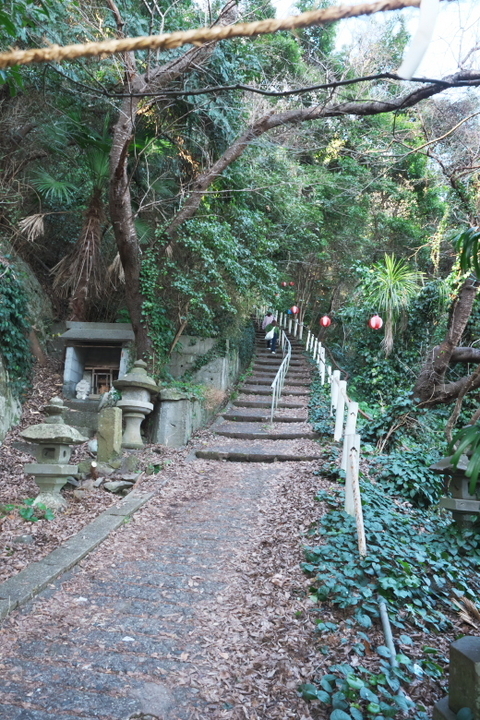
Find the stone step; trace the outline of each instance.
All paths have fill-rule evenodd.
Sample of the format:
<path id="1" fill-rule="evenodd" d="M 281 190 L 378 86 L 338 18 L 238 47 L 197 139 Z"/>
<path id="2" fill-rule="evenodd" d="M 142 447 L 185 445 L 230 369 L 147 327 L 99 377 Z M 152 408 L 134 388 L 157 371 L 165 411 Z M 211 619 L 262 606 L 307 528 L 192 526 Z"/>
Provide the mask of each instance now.
<path id="1" fill-rule="evenodd" d="M 271 403 L 264 400 L 236 400 L 231 404 L 236 407 L 255 408 L 271 408 Z M 303 404 L 291 402 L 283 401 L 278 402 L 278 408 L 293 409 L 305 409 L 306 406 Z"/>
<path id="2" fill-rule="evenodd" d="M 248 383 L 258 385 L 265 385 L 271 383 L 275 377 L 275 374 L 271 378 L 263 376 L 252 376 L 248 378 Z M 310 382 L 299 381 L 288 376 L 287 373 L 287 381 L 289 386 L 308 387 L 310 384 Z"/>
<path id="3" fill-rule="evenodd" d="M 292 341 L 290 341 L 290 345 L 292 349 L 292 352 L 305 352 L 305 346 L 297 343 L 292 343 Z M 261 349 L 265 348 L 267 345 L 267 341 L 263 337 L 261 340 L 257 340 L 256 344 L 255 342 L 255 347 Z"/>
<path id="4" fill-rule="evenodd" d="M 267 414 L 263 408 L 258 408 L 258 414 L 253 414 L 254 408 L 247 409 L 243 412 L 237 409 L 231 408 L 231 409 L 223 413 L 222 416 L 225 420 L 232 422 L 247 422 L 264 423 L 270 421 L 270 413 Z M 274 419 L 275 423 L 296 423 L 306 421 L 307 417 L 300 417 L 292 415 L 280 415 L 276 414 Z"/>
<path id="5" fill-rule="evenodd" d="M 280 365 L 260 365 L 254 364 L 251 371 L 255 374 L 266 374 L 270 375 L 272 374 L 276 375 L 279 369 Z M 300 366 L 290 366 L 288 370 L 288 375 L 305 375 L 309 374 L 309 368 Z"/>
<path id="6" fill-rule="evenodd" d="M 255 349 L 255 355 L 267 355 L 271 350 L 264 344 L 261 345 L 257 345 Z M 303 353 L 297 348 L 292 348 L 292 357 L 299 357 L 299 358 L 303 357 Z M 277 351 L 282 355 L 282 350 L 281 346 L 277 344 Z"/>
<path id="7" fill-rule="evenodd" d="M 269 463 L 285 461 L 301 462 L 321 459 L 320 449 L 317 451 L 297 451 L 289 447 L 287 442 L 278 441 L 273 443 L 273 447 L 270 445 L 260 445 L 260 444 L 248 446 L 244 445 L 240 447 L 224 444 L 205 449 L 200 449 L 195 452 L 198 458 L 217 460 L 225 460 L 235 462 L 262 462 Z"/>
<path id="8" fill-rule="evenodd" d="M 245 382 L 250 382 L 251 379 L 255 378 L 255 380 L 263 380 L 265 385 L 270 385 L 275 379 L 277 373 L 257 373 L 257 372 L 252 375 L 250 375 L 246 378 Z M 299 382 L 304 383 L 309 386 L 313 379 L 308 375 L 298 375 L 295 373 L 287 373 L 286 378 L 289 385 L 294 384 Z"/>
<path id="9" fill-rule="evenodd" d="M 252 371 L 256 373 L 273 374 L 275 375 L 278 371 L 280 364 L 254 364 L 252 367 Z M 311 371 L 311 368 L 306 366 L 293 366 L 289 365 L 288 374 L 299 375 L 310 375 Z"/>
<path id="10" fill-rule="evenodd" d="M 315 440 L 319 436 L 310 430 L 301 429 L 296 431 L 282 430 L 276 429 L 276 420 L 272 426 L 268 423 L 264 429 L 259 428 L 257 423 L 249 423 L 245 422 L 239 423 L 226 423 L 211 427 L 216 435 L 247 440 L 272 440 L 279 441 L 284 440 L 307 439 Z"/>
<path id="11" fill-rule="evenodd" d="M 244 394 L 272 395 L 272 388 L 268 385 L 261 386 L 259 385 L 249 385 L 245 384 L 239 388 L 239 391 Z M 308 397 L 311 393 L 307 390 L 289 389 L 289 386 L 284 386 L 283 391 L 283 395 L 299 396 Z"/>
<path id="12" fill-rule="evenodd" d="M 262 364 L 280 364 L 284 357 L 281 352 L 276 352 L 274 355 L 270 352 L 260 354 L 256 354 L 255 356 L 254 362 Z M 289 364 L 309 366 L 305 358 L 298 356 L 292 356 Z"/>
<path id="13" fill-rule="evenodd" d="M 264 366 L 266 365 L 279 366 L 283 360 L 283 357 L 280 355 L 272 355 L 270 352 L 268 355 L 262 356 L 257 355 L 253 364 L 258 365 Z M 289 363 L 289 367 L 296 367 L 305 368 L 309 367 L 304 361 L 300 359 L 300 362 L 292 361 Z"/>

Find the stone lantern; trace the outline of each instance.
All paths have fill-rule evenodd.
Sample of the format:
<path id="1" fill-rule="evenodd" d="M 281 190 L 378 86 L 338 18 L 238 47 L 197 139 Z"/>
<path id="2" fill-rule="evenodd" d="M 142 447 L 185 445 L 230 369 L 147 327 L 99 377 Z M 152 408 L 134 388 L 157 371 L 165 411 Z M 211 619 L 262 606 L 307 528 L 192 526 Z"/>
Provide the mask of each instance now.
<path id="1" fill-rule="evenodd" d="M 64 509 L 67 503 L 59 491 L 65 484 L 68 477 L 77 473 L 79 467 L 68 464 L 72 451 L 71 445 L 80 444 L 89 440 L 75 429 L 64 422 L 63 414 L 67 409 L 60 398 L 54 396 L 44 409 L 46 416 L 45 422 L 29 427 L 20 433 L 24 439 L 36 444 L 35 455 L 38 462 L 24 465 L 25 472 L 35 475 L 35 481 L 40 489 L 40 494 L 34 499 L 34 504 L 41 503 L 48 507 L 58 511 Z"/>
<path id="2" fill-rule="evenodd" d="M 137 360 L 134 364 L 132 370 L 120 379 L 113 383 L 114 387 L 122 393 L 122 399 L 117 402 L 117 407 L 121 408 L 125 422 L 125 427 L 122 440 L 122 447 L 129 449 L 136 449 L 143 448 L 144 444 L 140 432 L 140 426 L 146 415 L 152 412 L 154 406 L 151 401 L 151 395 L 158 393 L 159 389 L 152 378 L 148 376 L 146 371 L 147 365 L 143 360 Z"/>

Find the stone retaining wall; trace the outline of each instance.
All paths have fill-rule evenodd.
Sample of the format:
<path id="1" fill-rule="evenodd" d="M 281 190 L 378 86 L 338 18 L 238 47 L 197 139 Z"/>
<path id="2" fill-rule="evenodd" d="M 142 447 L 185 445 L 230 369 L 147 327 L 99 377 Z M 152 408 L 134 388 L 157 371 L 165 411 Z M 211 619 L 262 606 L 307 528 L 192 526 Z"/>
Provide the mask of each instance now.
<path id="1" fill-rule="evenodd" d="M 227 351 L 224 357 L 216 357 L 191 375 L 191 383 L 206 385 L 206 396 L 201 400 L 186 392 L 173 388 L 162 391 L 156 405 L 150 424 L 150 441 L 172 447 L 179 447 L 186 444 L 195 431 L 208 423 L 225 400 L 228 390 L 238 378 L 241 368 L 238 352 L 231 349 L 227 346 Z M 188 336 L 182 336 L 182 346 L 172 357 L 169 370 L 174 377 L 180 377 L 194 366 L 195 362 L 213 348 L 217 340 L 213 338 L 202 339 Z"/>

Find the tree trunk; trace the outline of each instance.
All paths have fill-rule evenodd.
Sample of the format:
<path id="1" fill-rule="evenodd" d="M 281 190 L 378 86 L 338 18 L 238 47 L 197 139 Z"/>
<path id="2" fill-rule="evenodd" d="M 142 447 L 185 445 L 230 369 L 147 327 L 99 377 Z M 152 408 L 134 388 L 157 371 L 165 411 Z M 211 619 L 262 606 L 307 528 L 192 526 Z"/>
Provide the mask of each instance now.
<path id="1" fill-rule="evenodd" d="M 138 358 L 148 355 L 150 346 L 147 330 L 142 317 L 143 298 L 140 285 L 140 252 L 133 217 L 129 179 L 127 169 L 128 152 L 130 143 L 133 137 L 135 121 L 139 99 L 130 97 L 125 99 L 120 109 L 119 118 L 114 128 L 112 148 L 110 158 L 110 190 L 109 195 L 110 215 L 116 241 L 125 275 L 126 304 L 129 311 L 137 347 Z M 132 86 L 137 92 L 143 91 L 144 83 L 140 77 Z"/>
<path id="2" fill-rule="evenodd" d="M 133 95 L 124 99 L 119 111 L 119 116 L 113 130 L 113 140 L 110 158 L 110 190 L 109 194 L 110 214 L 115 237 L 125 275 L 125 285 L 126 301 L 135 335 L 138 357 L 145 357 L 150 354 L 151 344 L 143 317 L 142 308 L 144 300 L 140 286 L 141 253 L 135 228 L 130 189 L 130 180 L 127 169 L 128 165 L 129 146 L 134 136 L 136 119 L 140 98 L 133 97 L 134 94 L 151 92 L 155 93 L 194 68 L 197 69 L 209 59 L 215 47 L 215 42 L 198 48 L 193 48 L 174 60 L 162 66 L 150 69 L 143 75 L 137 73 L 134 55 L 129 52 L 125 58 L 126 73 L 124 91 Z M 222 10 L 216 23 L 222 25 L 230 24 L 236 19 L 237 9 L 235 1 L 230 0 Z M 114 2 L 110 0 L 109 4 L 115 16 L 119 33 L 123 35 L 123 22 L 117 7 Z"/>
<path id="3" fill-rule="evenodd" d="M 451 362 L 459 361 L 462 357 L 461 353 L 456 353 L 469 318 L 478 289 L 478 282 L 472 277 L 468 277 L 460 290 L 452 308 L 449 326 L 445 340 L 433 349 L 427 358 L 417 380 L 414 390 L 414 398 L 423 406 L 428 406 L 440 403 L 447 403 L 456 399 L 464 386 L 470 383 L 470 376 L 466 376 L 457 381 L 445 384 L 445 377 Z M 463 352 L 463 357 L 468 357 L 468 353 Z M 472 388 L 479 386 L 474 382 Z"/>
<path id="4" fill-rule="evenodd" d="M 99 278 L 100 247 L 102 236 L 101 230 L 103 215 L 102 189 L 98 187 L 93 191 L 85 217 L 84 224 L 77 244 L 76 257 L 73 261 L 80 270 L 69 304 L 71 312 L 70 320 L 83 322 L 87 320 L 88 315 L 89 299 L 97 294 Z M 70 270 L 73 265 L 69 262 Z"/>

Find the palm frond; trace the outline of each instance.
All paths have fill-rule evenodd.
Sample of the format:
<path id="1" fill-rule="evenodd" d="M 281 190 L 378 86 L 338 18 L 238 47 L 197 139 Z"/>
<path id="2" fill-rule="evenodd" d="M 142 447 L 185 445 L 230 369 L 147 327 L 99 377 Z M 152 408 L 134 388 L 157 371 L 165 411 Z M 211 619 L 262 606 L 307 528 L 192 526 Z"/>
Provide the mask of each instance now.
<path id="1" fill-rule="evenodd" d="M 453 243 L 459 255 L 461 269 L 463 272 L 472 271 L 480 280 L 480 269 L 479 256 L 480 250 L 479 246 L 480 234 L 480 227 L 471 227 L 462 231 L 454 238 Z"/>
<path id="2" fill-rule="evenodd" d="M 32 243 L 44 234 L 44 221 L 45 213 L 37 213 L 26 217 L 19 221 L 18 226 L 20 231 L 25 235 L 28 242 Z"/>
<path id="3" fill-rule="evenodd" d="M 51 202 L 66 203 L 70 202 L 74 194 L 77 189 L 74 183 L 54 177 L 45 169 L 37 170 L 31 179 L 31 183 L 36 190 L 47 200 Z"/>
<path id="4" fill-rule="evenodd" d="M 95 187 L 103 187 L 109 175 L 109 154 L 102 149 L 93 146 L 86 149 L 85 153 L 90 171 L 92 175 L 93 182 Z"/>
<path id="5" fill-rule="evenodd" d="M 107 269 L 107 276 L 110 281 L 115 288 L 118 283 L 125 284 L 125 275 L 122 263 L 120 257 L 119 253 L 117 253 L 114 259 Z"/>
<path id="6" fill-rule="evenodd" d="M 103 218 L 103 206 L 101 198 L 101 192 L 98 188 L 93 194 L 89 203 L 81 233 L 74 248 L 50 271 L 54 278 L 52 285 L 61 297 L 71 297 L 72 308 L 75 314 L 75 307 L 84 309 L 88 300 L 99 295 L 104 285 L 104 268 L 100 251 L 101 237 L 101 225 Z"/>
<path id="7" fill-rule="evenodd" d="M 462 621 L 476 629 L 478 632 L 480 629 L 480 612 L 477 606 L 470 600 L 464 596 L 461 597 L 452 601 L 457 610 L 458 614 Z"/>

